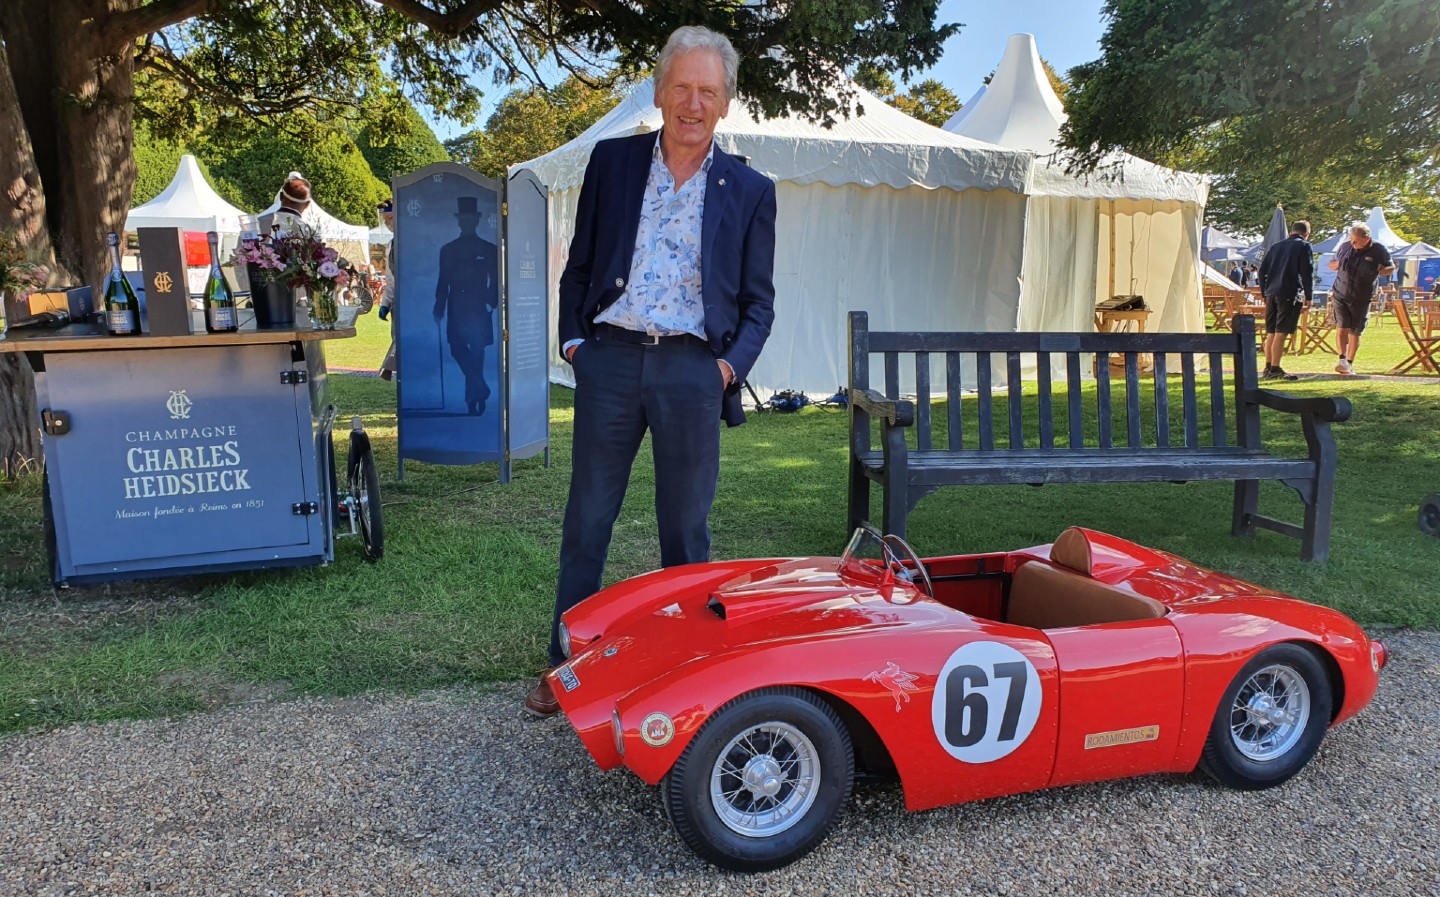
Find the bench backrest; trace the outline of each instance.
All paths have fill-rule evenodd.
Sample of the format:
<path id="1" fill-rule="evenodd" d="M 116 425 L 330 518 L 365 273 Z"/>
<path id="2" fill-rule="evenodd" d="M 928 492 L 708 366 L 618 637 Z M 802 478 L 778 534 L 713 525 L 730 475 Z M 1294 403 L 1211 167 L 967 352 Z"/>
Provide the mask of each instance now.
<path id="1" fill-rule="evenodd" d="M 913 369 L 915 405 L 915 448 L 920 451 L 1114 449 L 1128 450 L 1241 446 L 1260 448 L 1259 408 L 1242 397 L 1257 386 L 1255 325 L 1251 315 L 1236 316 L 1232 333 L 877 332 L 869 330 L 867 312 L 850 312 L 849 376 L 851 388 L 875 389 L 891 400 L 901 398 L 902 364 L 908 379 Z M 1087 444 L 1082 376 L 1095 352 L 1124 356 L 1124 432 L 1116 435 L 1112 419 L 1113 392 L 1109 366 L 1101 362 L 1095 371 L 1097 433 Z M 1153 354 L 1153 394 L 1149 411 L 1153 416 L 1153 438 L 1142 440 L 1146 412 L 1141 409 L 1140 355 Z M 870 416 L 851 405 L 851 449 L 859 454 L 872 451 Z M 945 445 L 936 445 L 930 402 L 941 395 L 947 400 Z M 1054 380 L 1064 383 L 1069 433 L 1055 434 Z M 997 401 L 1008 405 L 1006 443 L 998 446 L 993 417 Z M 996 397 L 996 384 L 1021 384 L 1026 360 L 1033 359 L 1037 379 Z M 1183 413 L 1178 433 L 1171 430 L 1171 402 L 1177 378 Z M 967 389 L 974 391 L 977 416 L 971 421 L 963 420 L 961 399 Z M 944 358 L 944 386 L 938 390 L 932 385 L 932 366 Z M 880 356 L 883 385 L 871 384 L 871 356 Z M 1034 419 L 1027 422 L 1023 393 L 1038 394 Z M 1209 389 L 1208 421 L 1200 418 L 1199 390 Z M 1179 377 L 1171 375 L 1171 356 L 1179 356 Z M 1197 373 L 1209 369 L 1208 387 L 1202 387 Z M 1227 384 L 1235 413 L 1227 416 Z M 1036 445 L 1025 447 L 1026 434 L 1036 438 Z M 972 446 L 964 443 L 973 426 Z"/>

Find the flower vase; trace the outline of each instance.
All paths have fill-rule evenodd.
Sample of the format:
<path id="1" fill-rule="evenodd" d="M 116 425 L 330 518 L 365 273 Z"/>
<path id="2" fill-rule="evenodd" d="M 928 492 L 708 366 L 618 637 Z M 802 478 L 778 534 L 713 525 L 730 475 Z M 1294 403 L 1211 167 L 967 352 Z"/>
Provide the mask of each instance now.
<path id="1" fill-rule="evenodd" d="M 311 303 L 309 312 L 313 330 L 335 330 L 339 315 L 338 300 L 334 286 L 317 286 L 311 291 Z"/>

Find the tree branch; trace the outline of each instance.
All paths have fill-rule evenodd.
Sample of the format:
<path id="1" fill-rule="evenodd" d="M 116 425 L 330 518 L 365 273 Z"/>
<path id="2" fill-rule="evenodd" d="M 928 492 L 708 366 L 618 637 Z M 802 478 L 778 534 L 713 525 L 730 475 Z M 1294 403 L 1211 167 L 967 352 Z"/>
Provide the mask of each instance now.
<path id="1" fill-rule="evenodd" d="M 213 0 L 157 0 L 129 11 L 111 14 L 95 23 L 103 41 L 109 43 L 130 41 L 211 11 Z"/>
<path id="2" fill-rule="evenodd" d="M 452 12 L 443 13 L 417 0 L 376 0 L 382 5 L 441 34 L 453 37 L 472 25 L 478 18 L 503 6 L 503 0 L 471 0 Z"/>

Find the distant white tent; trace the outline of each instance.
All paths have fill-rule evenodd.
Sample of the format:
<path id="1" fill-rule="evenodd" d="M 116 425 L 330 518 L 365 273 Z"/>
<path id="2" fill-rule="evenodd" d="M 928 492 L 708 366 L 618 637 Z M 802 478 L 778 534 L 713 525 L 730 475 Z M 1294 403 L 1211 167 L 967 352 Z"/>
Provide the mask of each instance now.
<path id="1" fill-rule="evenodd" d="M 1410 245 L 1410 241 L 1405 240 L 1393 231 L 1388 224 L 1383 209 L 1378 206 L 1370 210 L 1366 223 L 1370 230 L 1371 239 L 1381 244 L 1393 253 Z"/>
<path id="2" fill-rule="evenodd" d="M 950 117 L 942 126 L 943 130 L 955 132 L 959 124 L 965 120 L 978 106 L 978 102 L 984 95 L 987 89 L 983 84 L 962 106 L 959 110 Z"/>
<path id="3" fill-rule="evenodd" d="M 371 245 L 387 245 L 394 240 L 394 235 L 392 231 L 382 223 L 369 229 L 369 241 Z"/>
<path id="4" fill-rule="evenodd" d="M 1211 262 L 1234 260 L 1242 258 L 1246 244 L 1212 226 L 1207 226 L 1202 229 L 1201 240 L 1202 259 Z"/>
<path id="5" fill-rule="evenodd" d="M 1019 302 L 1026 187 L 1032 168 L 1032 155 L 959 137 L 904 115 L 855 86 L 864 114 L 840 119 L 830 130 L 796 116 L 759 120 L 738 100 L 718 125 L 715 141 L 724 150 L 749 157 L 751 166 L 777 181 L 776 321 L 765 351 L 748 379 L 758 390 L 792 388 L 828 395 L 846 379 L 846 312 L 866 309 L 875 329 L 1013 331 Z M 648 80 L 574 141 L 510 170 L 533 170 L 550 191 L 551 284 L 551 334 L 555 340 L 556 285 L 568 253 L 580 183 L 593 145 L 603 139 L 659 130 L 663 119 Z M 553 359 L 550 375 L 556 382 L 571 383 L 570 369 Z"/>
<path id="6" fill-rule="evenodd" d="M 957 134 L 1039 154 L 1030 183 L 1020 321 L 1020 330 L 1089 331 L 1096 301 L 1117 294 L 1142 294 L 1152 312 L 1149 330 L 1196 332 L 1204 329 L 1200 285 L 1200 235 L 1209 182 L 1204 176 L 1170 170 L 1129 155 L 1114 154 L 1093 174 L 1073 175 L 1056 151 L 1065 113 L 1043 70 L 1032 34 L 1012 34 L 989 86 L 957 124 L 946 126 Z"/>
<path id="7" fill-rule="evenodd" d="M 241 232 L 240 219 L 245 213 L 222 199 L 205 179 L 194 156 L 188 154 L 183 156 L 169 185 L 154 199 L 130 210 L 123 228 L 129 233 L 143 227 L 171 227 L 194 232 L 216 231 L 227 234 L 237 234 Z"/>

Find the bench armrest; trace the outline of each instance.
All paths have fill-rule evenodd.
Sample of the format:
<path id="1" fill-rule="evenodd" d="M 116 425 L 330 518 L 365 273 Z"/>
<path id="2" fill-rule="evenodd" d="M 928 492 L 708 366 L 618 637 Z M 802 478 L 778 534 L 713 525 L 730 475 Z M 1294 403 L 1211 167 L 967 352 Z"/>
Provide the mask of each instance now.
<path id="1" fill-rule="evenodd" d="M 1319 398 L 1301 397 L 1266 389 L 1252 389 L 1247 394 L 1246 398 L 1248 402 L 1285 413 L 1311 415 L 1319 421 L 1327 422 L 1342 422 L 1348 420 L 1352 412 L 1351 401 L 1345 397 L 1323 397 Z"/>
<path id="2" fill-rule="evenodd" d="M 849 388 L 849 397 L 852 404 L 858 409 L 877 418 L 883 418 L 890 426 L 908 427 L 914 424 L 914 403 L 908 400 L 891 400 L 872 389 Z"/>

